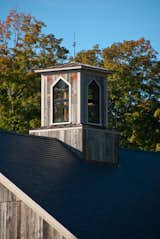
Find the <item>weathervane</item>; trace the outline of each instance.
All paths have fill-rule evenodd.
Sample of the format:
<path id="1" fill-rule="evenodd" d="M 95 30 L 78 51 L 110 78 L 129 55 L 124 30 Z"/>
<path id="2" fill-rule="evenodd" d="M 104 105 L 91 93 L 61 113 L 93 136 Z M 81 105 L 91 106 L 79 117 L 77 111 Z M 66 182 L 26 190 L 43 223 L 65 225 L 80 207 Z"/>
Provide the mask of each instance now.
<path id="1" fill-rule="evenodd" d="M 74 51 L 74 58 L 75 60 L 76 50 L 76 44 L 75 35 L 75 31 L 74 33 L 74 37 L 73 46 L 72 44 Z"/>

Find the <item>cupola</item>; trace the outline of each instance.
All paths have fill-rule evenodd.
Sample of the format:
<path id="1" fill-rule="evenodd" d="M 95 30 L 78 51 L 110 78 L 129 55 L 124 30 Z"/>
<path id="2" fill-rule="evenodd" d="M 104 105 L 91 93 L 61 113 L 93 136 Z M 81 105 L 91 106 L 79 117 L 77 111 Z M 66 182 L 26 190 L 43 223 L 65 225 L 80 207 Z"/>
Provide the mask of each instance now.
<path id="1" fill-rule="evenodd" d="M 35 70 L 36 73 L 41 73 L 41 129 L 33 130 L 30 131 L 31 134 L 40 135 L 51 137 L 55 137 L 67 144 L 72 150 L 81 154 L 88 160 L 113 162 L 117 160 L 117 152 L 115 157 L 111 154 L 106 157 L 106 149 L 110 147 L 114 148 L 118 141 L 118 134 L 114 131 L 108 129 L 108 104 L 107 81 L 107 76 L 111 73 L 103 68 L 97 67 L 75 62 L 71 62 L 64 64 L 60 64 L 44 69 Z M 96 155 L 94 152 L 94 147 L 96 150 Z M 90 148 L 92 148 L 92 152 L 90 152 Z"/>

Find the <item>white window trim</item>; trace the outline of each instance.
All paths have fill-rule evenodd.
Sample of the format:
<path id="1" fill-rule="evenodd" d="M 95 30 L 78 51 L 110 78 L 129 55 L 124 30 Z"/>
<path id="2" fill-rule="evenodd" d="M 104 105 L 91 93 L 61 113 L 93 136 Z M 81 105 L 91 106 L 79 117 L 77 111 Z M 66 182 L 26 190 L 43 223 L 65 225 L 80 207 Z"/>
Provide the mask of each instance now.
<path id="1" fill-rule="evenodd" d="M 102 91 L 101 87 L 102 88 L 100 84 L 97 80 L 93 79 L 92 78 L 89 82 L 88 80 L 87 87 L 87 102 L 86 106 L 87 110 L 86 117 L 87 115 L 87 124 L 97 126 L 102 126 L 102 104 L 101 100 L 102 96 L 101 90 Z M 89 86 L 93 81 L 96 82 L 97 86 L 98 84 L 99 90 L 99 123 L 92 123 L 88 121 L 88 88 Z"/>
<path id="2" fill-rule="evenodd" d="M 58 77 L 58 79 L 54 82 L 53 83 L 50 87 L 50 96 L 51 94 L 50 101 L 50 125 L 55 125 L 70 124 L 71 122 L 71 84 L 66 80 L 62 77 L 60 77 L 62 76 Z M 69 120 L 70 121 L 66 122 L 53 123 L 53 87 L 61 80 L 63 80 L 69 87 Z"/>

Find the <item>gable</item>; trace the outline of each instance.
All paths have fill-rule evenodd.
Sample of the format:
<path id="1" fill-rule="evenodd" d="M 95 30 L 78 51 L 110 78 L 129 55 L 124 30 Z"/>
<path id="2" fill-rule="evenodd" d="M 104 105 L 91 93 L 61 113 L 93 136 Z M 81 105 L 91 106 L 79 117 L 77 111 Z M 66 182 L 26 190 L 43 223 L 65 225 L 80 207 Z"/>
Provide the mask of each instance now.
<path id="1" fill-rule="evenodd" d="M 74 236 L 57 221 L 52 217 L 43 209 L 30 198 L 19 189 L 10 181 L 4 176 L 0 173 L 0 238 L 4 238 L 15 239 L 19 238 L 28 239 L 56 239 L 54 238 L 61 239 L 59 238 L 66 239 L 76 239 L 76 237 Z"/>

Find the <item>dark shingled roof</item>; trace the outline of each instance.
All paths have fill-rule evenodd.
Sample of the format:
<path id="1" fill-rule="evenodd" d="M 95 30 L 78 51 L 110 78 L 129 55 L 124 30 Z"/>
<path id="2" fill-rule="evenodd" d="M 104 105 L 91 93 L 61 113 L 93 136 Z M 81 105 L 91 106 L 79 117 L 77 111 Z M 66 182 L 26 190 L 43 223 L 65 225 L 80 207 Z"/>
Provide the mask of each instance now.
<path id="1" fill-rule="evenodd" d="M 38 72 L 41 73 L 58 71 L 67 70 L 82 69 L 86 69 L 88 70 L 100 72 L 106 74 L 110 74 L 113 72 L 104 68 L 90 65 L 77 62 L 69 62 L 67 63 L 62 64 L 58 64 L 51 66 L 50 66 L 46 68 L 34 69 L 34 71 L 38 73 Z"/>
<path id="2" fill-rule="evenodd" d="M 29 136 L 19 136 L 14 134 L 4 133 L 0 133 L 0 171 L 33 199 L 38 203 L 80 239 L 98 239 L 102 238 L 115 239 L 152 239 L 160 238 L 160 153 L 145 152 L 121 149 L 120 152 L 120 164 L 116 167 L 85 162 L 84 160 L 76 158 L 65 146 L 55 139 Z"/>

